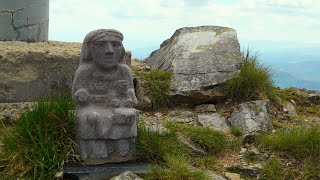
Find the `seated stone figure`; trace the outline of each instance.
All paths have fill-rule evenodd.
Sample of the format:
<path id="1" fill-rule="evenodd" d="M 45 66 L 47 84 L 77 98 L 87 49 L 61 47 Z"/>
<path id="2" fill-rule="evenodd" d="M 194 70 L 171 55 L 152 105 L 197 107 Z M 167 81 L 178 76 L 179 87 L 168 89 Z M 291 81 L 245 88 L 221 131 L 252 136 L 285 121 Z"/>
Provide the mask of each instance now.
<path id="1" fill-rule="evenodd" d="M 76 127 L 76 137 L 80 152 L 81 157 L 85 164 L 99 164 L 109 162 L 118 162 L 130 160 L 134 157 L 135 148 L 134 143 L 137 134 L 136 117 L 136 110 L 132 107 L 137 104 L 137 99 L 134 92 L 133 81 L 130 68 L 123 61 L 125 51 L 122 44 L 123 36 L 119 31 L 108 29 L 100 29 L 88 33 L 83 42 L 82 47 L 80 61 L 80 65 L 75 74 L 72 90 L 73 98 L 76 103 L 76 112 L 77 116 Z"/>

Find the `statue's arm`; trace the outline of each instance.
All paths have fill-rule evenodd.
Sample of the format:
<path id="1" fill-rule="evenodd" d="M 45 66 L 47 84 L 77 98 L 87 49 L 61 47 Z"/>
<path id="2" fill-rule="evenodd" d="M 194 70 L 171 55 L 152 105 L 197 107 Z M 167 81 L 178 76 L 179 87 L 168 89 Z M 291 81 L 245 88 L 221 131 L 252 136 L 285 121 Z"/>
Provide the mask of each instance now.
<path id="1" fill-rule="evenodd" d="M 87 69 L 84 67 L 79 67 L 75 74 L 75 75 L 72 88 L 72 96 L 76 103 L 86 104 L 88 101 L 90 95 L 87 88 L 88 86 L 88 81 L 86 77 L 86 76 L 88 73 L 88 69 Z"/>
<path id="2" fill-rule="evenodd" d="M 124 65 L 126 70 L 127 75 L 129 78 L 129 87 L 128 92 L 132 100 L 134 106 L 138 104 L 138 101 L 136 96 L 135 93 L 133 81 L 133 77 L 131 71 L 131 69 L 126 65 Z"/>

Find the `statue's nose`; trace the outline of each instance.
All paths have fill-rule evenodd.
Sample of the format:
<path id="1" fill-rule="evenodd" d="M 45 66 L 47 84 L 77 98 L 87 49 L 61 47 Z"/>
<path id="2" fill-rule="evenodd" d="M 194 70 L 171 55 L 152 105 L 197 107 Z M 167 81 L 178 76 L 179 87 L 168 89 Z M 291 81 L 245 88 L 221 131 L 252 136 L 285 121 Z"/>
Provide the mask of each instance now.
<path id="1" fill-rule="evenodd" d="M 113 54 L 114 52 L 113 48 L 111 43 L 107 43 L 106 50 L 106 54 Z"/>

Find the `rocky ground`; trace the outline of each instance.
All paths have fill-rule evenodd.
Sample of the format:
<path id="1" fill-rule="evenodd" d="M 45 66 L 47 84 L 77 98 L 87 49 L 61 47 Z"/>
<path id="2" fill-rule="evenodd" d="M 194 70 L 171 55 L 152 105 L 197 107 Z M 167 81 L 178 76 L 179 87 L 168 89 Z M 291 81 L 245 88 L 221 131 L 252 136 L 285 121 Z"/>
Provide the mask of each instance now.
<path id="1" fill-rule="evenodd" d="M 225 132 L 230 141 L 235 140 L 239 140 L 241 145 L 222 153 L 216 160 L 215 172 L 208 172 L 213 179 L 230 179 L 235 180 L 243 178 L 239 173 L 235 173 L 235 169 L 243 174 L 246 174 L 254 179 L 260 177 L 258 172 L 264 165 L 260 163 L 271 157 L 270 152 L 262 150 L 253 143 L 254 139 L 250 134 L 262 131 L 276 132 L 281 129 L 289 129 L 293 127 L 309 126 L 310 127 L 320 124 L 320 92 L 292 89 L 288 92 L 300 95 L 284 97 L 279 103 L 268 101 L 245 102 L 244 104 L 237 102 L 233 102 L 227 99 L 214 104 L 192 105 L 179 105 L 160 110 L 150 110 L 143 109 L 139 110 L 139 121 L 142 122 L 152 131 L 161 133 L 167 131 L 164 125 L 165 122 L 172 122 L 186 124 L 193 124 L 211 128 Z M 70 43 L 50 42 L 37 44 L 16 42 L 0 42 L 0 61 L 15 54 L 13 53 L 27 54 L 31 51 L 40 53 L 44 56 L 50 55 L 57 56 L 65 55 L 75 57 L 79 56 L 81 43 Z M 9 124 L 13 123 L 22 113 L 32 107 L 33 102 L 15 102 L 13 103 L 0 103 L 0 118 L 4 123 Z M 146 64 L 138 60 L 131 60 L 131 67 L 134 72 L 145 71 L 149 71 L 150 67 Z M 230 129 L 235 125 L 240 126 L 245 133 L 238 136 Z M 247 117 L 249 113 L 252 121 L 239 121 L 240 117 Z M 140 100 L 149 103 L 148 97 L 140 96 Z M 259 162 L 247 160 L 251 157 L 261 160 Z M 138 89 L 143 90 L 143 85 Z M 286 161 L 290 163 L 290 158 Z M 189 148 L 197 148 L 191 146 Z"/>

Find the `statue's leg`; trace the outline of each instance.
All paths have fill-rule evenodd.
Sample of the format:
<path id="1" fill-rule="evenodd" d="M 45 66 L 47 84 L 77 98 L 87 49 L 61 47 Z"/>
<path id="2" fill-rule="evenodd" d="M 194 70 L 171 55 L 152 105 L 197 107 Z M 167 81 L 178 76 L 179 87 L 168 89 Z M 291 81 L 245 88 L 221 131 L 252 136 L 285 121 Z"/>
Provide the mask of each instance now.
<path id="1" fill-rule="evenodd" d="M 96 140 L 89 140 L 88 143 L 87 150 L 91 152 L 89 156 L 91 157 L 89 158 L 100 159 L 104 159 L 108 157 L 108 151 L 106 145 L 105 140 L 102 140 L 98 139 Z"/>
<path id="2" fill-rule="evenodd" d="M 130 149 L 130 144 L 129 139 L 132 139 L 130 138 L 124 138 L 126 139 L 122 139 L 116 140 L 116 150 L 117 154 L 119 154 L 121 156 L 126 156 L 128 153 Z"/>
<path id="3" fill-rule="evenodd" d="M 84 160 L 88 158 L 87 150 L 86 147 L 87 149 L 86 144 L 86 140 L 78 140 L 78 144 L 80 153 L 81 159 Z"/>

